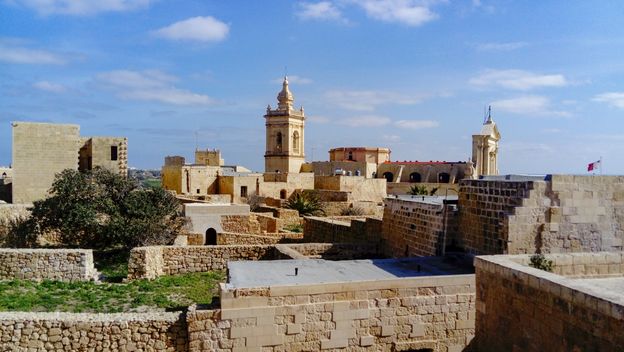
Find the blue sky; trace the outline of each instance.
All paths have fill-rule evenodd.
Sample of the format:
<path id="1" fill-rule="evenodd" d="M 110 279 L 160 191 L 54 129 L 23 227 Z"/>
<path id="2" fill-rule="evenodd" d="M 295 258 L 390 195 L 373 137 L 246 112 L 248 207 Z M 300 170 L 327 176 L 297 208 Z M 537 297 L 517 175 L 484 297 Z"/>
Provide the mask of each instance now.
<path id="1" fill-rule="evenodd" d="M 500 172 L 505 173 L 585 173 L 586 164 L 603 156 L 605 173 L 624 175 L 624 1 L 355 0 L 299 1 L 33 0 L 0 0 L 0 165 L 11 163 L 11 121 L 20 120 L 81 124 L 81 134 L 128 136 L 130 167 L 160 168 L 166 155 L 185 155 L 190 162 L 196 144 L 201 148 L 220 148 L 227 164 L 241 164 L 258 171 L 263 169 L 264 137 L 264 114 L 267 104 L 275 105 L 281 77 L 288 72 L 297 107 L 303 104 L 306 114 L 306 159 L 326 160 L 328 148 L 340 146 L 385 146 L 392 149 L 392 160 L 466 160 L 471 154 L 471 135 L 480 129 L 485 107 L 490 103 L 503 138 L 500 147 Z"/>

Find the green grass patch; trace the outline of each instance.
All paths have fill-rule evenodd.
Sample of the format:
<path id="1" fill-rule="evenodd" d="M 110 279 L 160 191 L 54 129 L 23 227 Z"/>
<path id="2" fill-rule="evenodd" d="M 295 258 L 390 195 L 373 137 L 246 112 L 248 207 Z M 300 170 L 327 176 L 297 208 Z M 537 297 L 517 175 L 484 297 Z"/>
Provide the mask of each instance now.
<path id="1" fill-rule="evenodd" d="M 51 311 L 74 312 L 90 312 L 105 313 L 161 309 L 168 310 L 181 310 L 194 303 L 206 305 L 210 305 L 217 293 L 216 288 L 218 283 L 225 280 L 223 272 L 205 272 L 161 277 L 152 281 L 144 280 L 137 280 L 126 283 L 64 282 L 47 280 L 40 283 L 22 280 L 0 281 L 0 311 Z"/>
<path id="2" fill-rule="evenodd" d="M 130 252 L 126 249 L 114 249 L 110 250 L 106 250 L 94 251 L 94 263 L 97 270 L 104 276 L 102 281 L 111 282 L 120 282 L 127 277 L 128 271 L 128 263 Z"/>

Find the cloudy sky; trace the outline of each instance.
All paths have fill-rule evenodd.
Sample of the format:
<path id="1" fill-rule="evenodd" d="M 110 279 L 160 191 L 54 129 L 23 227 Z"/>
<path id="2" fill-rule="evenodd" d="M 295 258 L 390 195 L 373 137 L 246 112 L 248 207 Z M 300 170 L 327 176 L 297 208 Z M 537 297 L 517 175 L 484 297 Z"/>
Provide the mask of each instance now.
<path id="1" fill-rule="evenodd" d="M 503 137 L 500 149 L 501 173 L 585 173 L 586 164 L 603 157 L 605 173 L 624 174 L 624 1 L 419 0 L 239 1 L 95 0 L 0 0 L 0 165 L 11 163 L 11 121 L 20 120 L 81 124 L 82 135 L 128 136 L 130 165 L 143 168 L 159 168 L 165 155 L 184 155 L 191 161 L 194 148 L 220 148 L 227 164 L 240 164 L 259 171 L 263 168 L 264 136 L 264 114 L 267 104 L 275 105 L 282 75 L 289 74 L 296 105 L 303 105 L 308 118 L 306 128 L 306 159 L 327 160 L 327 149 L 338 146 L 388 146 L 394 160 L 466 160 L 470 155 L 471 135 L 480 129 L 485 107 L 490 104 Z"/>

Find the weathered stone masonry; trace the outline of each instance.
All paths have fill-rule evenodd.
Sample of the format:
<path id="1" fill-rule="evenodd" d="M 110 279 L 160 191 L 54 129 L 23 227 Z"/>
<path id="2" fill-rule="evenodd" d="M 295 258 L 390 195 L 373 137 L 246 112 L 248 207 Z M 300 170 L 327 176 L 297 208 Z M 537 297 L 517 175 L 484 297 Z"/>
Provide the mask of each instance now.
<path id="1" fill-rule="evenodd" d="M 65 281 L 86 281 L 95 279 L 97 273 L 94 267 L 92 250 L 70 249 L 0 249 L 0 279 L 56 280 Z"/>

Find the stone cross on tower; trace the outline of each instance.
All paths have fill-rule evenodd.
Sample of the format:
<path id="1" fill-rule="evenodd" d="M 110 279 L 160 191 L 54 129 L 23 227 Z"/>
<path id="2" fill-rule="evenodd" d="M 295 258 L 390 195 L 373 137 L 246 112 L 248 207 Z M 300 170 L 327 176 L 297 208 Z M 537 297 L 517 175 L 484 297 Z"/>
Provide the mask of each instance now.
<path id="1" fill-rule="evenodd" d="M 282 88 L 277 97 L 278 105 L 276 109 L 272 109 L 270 105 L 267 108 L 265 117 L 266 135 L 265 166 L 265 172 L 294 173 L 300 172 L 301 166 L 304 162 L 305 158 L 304 151 L 304 122 L 305 120 L 303 108 L 298 110 L 294 109 L 294 98 L 289 89 L 289 83 L 287 77 L 284 77 Z"/>

